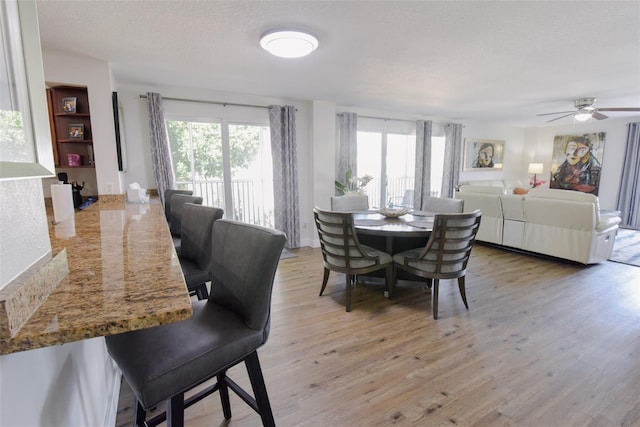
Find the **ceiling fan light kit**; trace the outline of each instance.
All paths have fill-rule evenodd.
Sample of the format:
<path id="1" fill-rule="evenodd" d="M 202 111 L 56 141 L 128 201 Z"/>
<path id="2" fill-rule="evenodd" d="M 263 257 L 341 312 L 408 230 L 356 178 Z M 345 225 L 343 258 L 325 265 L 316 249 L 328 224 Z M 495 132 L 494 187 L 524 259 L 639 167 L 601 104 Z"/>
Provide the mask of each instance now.
<path id="1" fill-rule="evenodd" d="M 609 117 L 599 112 L 602 111 L 634 112 L 640 112 L 640 108 L 627 107 L 619 108 L 599 108 L 595 107 L 596 98 L 592 97 L 587 97 L 583 98 L 574 99 L 574 105 L 577 111 L 565 111 L 559 112 L 538 114 L 538 116 L 554 115 L 561 114 L 563 115 L 547 121 L 547 123 L 555 121 L 573 115 L 575 120 L 581 122 L 585 122 L 592 118 L 599 120 L 603 120 Z"/>

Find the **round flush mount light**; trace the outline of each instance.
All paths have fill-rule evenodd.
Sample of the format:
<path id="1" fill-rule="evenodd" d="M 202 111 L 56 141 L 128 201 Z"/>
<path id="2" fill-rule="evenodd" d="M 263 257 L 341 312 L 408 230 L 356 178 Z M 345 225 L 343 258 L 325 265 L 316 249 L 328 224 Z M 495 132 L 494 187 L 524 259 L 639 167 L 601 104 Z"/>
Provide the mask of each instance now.
<path id="1" fill-rule="evenodd" d="M 275 30 L 269 31 L 263 34 L 260 40 L 261 47 L 275 56 L 286 58 L 297 58 L 305 56 L 314 51 L 318 46 L 318 42 L 317 38 L 310 34 L 299 30 L 287 29 L 282 30 Z"/>

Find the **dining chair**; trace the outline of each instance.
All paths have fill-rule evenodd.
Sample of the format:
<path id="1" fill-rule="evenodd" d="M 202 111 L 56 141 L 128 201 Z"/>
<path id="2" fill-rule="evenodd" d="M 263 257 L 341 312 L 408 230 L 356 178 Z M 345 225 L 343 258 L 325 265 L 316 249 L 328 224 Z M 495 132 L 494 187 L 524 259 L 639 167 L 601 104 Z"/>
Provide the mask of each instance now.
<path id="1" fill-rule="evenodd" d="M 106 337 L 106 345 L 109 353 L 120 369 L 135 396 L 134 424 L 153 426 L 166 421 L 168 426 L 182 426 L 184 422 L 184 410 L 214 392 L 219 390 L 225 420 L 232 417 L 229 396 L 229 389 L 236 393 L 253 409 L 259 413 L 264 426 L 276 426 L 256 350 L 266 343 L 270 329 L 271 298 L 274 278 L 279 259 L 287 237 L 281 231 L 221 218 L 213 224 L 213 246 L 211 276 L 212 287 L 209 299 L 193 302 L 193 316 L 183 321 Z M 229 369 L 244 362 L 253 391 L 253 397 L 226 375 Z M 216 382 L 186 399 L 184 393 L 215 377 Z M 166 401 L 166 411 L 146 421 L 147 411 Z"/>
<path id="2" fill-rule="evenodd" d="M 470 213 L 440 214 L 435 214 L 433 229 L 425 247 L 407 250 L 394 255 L 394 276 L 391 285 L 392 291 L 395 284 L 398 269 L 406 271 L 413 275 L 427 279 L 427 286 L 433 288 L 433 318 L 438 319 L 438 296 L 440 279 L 458 279 L 459 290 L 465 306 L 468 310 L 465 286 L 466 268 L 481 220 L 481 210 L 476 210 Z"/>
<path id="3" fill-rule="evenodd" d="M 168 223 L 170 223 L 170 215 L 171 211 L 170 207 L 171 201 L 171 197 L 175 194 L 180 194 L 193 195 L 193 190 L 185 190 L 167 189 L 164 193 L 164 209 L 166 218 Z"/>
<path id="4" fill-rule="evenodd" d="M 224 211 L 218 208 L 189 203 L 183 205 L 181 232 L 181 246 L 178 256 L 188 290 L 191 296 L 195 295 L 200 300 L 207 299 L 209 295 L 206 284 L 209 280 L 209 273 L 211 264 L 212 242 L 212 227 L 215 222 L 223 217 Z"/>
<path id="5" fill-rule="evenodd" d="M 369 209 L 368 196 L 364 195 L 351 195 L 347 196 L 331 196 L 331 210 L 334 211 L 347 212 L 366 211 Z"/>
<path id="6" fill-rule="evenodd" d="M 351 311 L 352 286 L 355 282 L 357 275 L 385 269 L 385 285 L 386 291 L 390 290 L 391 282 L 393 275 L 393 264 L 391 256 L 385 252 L 360 244 L 354 226 L 353 214 L 348 212 L 339 212 L 327 211 L 314 207 L 314 216 L 322 251 L 324 271 L 323 281 L 319 296 L 322 296 L 328 281 L 330 271 L 342 273 L 346 275 L 346 312 Z"/>
<path id="7" fill-rule="evenodd" d="M 422 202 L 421 210 L 433 213 L 462 213 L 464 206 L 464 200 L 459 199 L 425 196 Z"/>
<path id="8" fill-rule="evenodd" d="M 199 196 L 188 195 L 184 194 L 175 194 L 171 196 L 170 213 L 170 220 L 169 224 L 170 232 L 171 233 L 176 251 L 180 252 L 181 240 L 181 233 L 182 213 L 184 204 L 187 203 L 202 204 L 203 198 Z"/>

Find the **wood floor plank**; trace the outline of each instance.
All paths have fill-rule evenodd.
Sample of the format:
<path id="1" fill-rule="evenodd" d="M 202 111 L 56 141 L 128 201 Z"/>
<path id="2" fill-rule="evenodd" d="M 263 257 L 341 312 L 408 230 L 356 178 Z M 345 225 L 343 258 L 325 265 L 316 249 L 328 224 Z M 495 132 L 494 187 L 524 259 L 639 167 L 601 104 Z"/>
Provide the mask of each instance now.
<path id="1" fill-rule="evenodd" d="M 277 425 L 282 426 L 430 426 L 640 426 L 640 268 L 610 262 L 586 266 L 517 253 L 477 243 L 473 251 L 467 274 L 468 311 L 464 307 L 455 281 L 441 281 L 438 320 L 432 319 L 430 292 L 418 283 L 401 283 L 392 301 L 383 297 L 384 288 L 380 282 L 361 282 L 353 288 L 352 312 L 345 313 L 345 276 L 332 272 L 324 296 L 318 296 L 323 274 L 320 249 L 303 248 L 292 252 L 297 256 L 280 261 L 273 293 L 271 331 L 267 344 L 258 351 Z M 232 419 L 225 423 L 217 395 L 204 400 L 186 411 L 187 426 L 224 425 L 241 427 L 260 425 L 259 417 L 232 395 Z M 230 376 L 243 385 L 249 385 L 243 366 L 231 369 Z M 130 423 L 124 410 L 117 419 Z"/>

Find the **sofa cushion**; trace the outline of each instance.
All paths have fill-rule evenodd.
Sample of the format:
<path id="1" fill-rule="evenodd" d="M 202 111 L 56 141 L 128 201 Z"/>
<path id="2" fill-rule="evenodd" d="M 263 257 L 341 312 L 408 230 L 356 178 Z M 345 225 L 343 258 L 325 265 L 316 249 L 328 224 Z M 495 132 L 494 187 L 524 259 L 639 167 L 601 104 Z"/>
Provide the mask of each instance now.
<path id="1" fill-rule="evenodd" d="M 462 185 L 459 190 L 461 192 L 470 192 L 479 193 L 496 194 L 500 195 L 504 194 L 504 187 L 491 186 L 479 185 Z"/>

